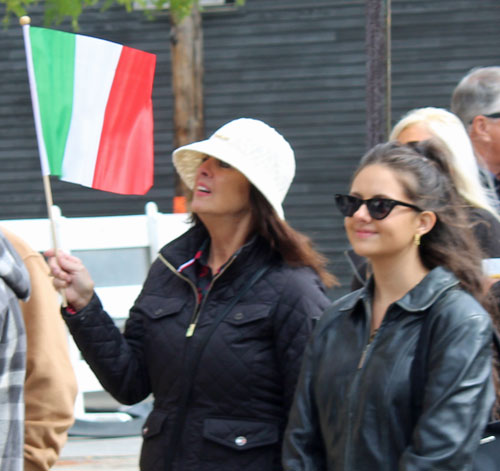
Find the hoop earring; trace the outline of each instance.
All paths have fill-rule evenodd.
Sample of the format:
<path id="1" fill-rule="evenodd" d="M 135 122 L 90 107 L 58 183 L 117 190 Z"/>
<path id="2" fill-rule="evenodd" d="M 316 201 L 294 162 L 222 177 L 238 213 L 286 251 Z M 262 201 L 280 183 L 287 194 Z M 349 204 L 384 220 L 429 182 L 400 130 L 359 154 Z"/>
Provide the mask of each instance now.
<path id="1" fill-rule="evenodd" d="M 416 233 L 414 236 L 414 243 L 417 247 L 420 246 L 421 242 L 421 234 Z"/>

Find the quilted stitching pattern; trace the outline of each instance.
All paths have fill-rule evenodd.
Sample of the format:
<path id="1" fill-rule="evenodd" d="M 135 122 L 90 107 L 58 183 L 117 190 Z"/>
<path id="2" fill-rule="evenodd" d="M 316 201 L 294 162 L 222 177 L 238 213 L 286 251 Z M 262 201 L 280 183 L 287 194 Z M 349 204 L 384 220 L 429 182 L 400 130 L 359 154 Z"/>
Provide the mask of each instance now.
<path id="1" fill-rule="evenodd" d="M 200 361 L 186 422 L 181 439 L 181 446 L 172 470 L 262 471 L 279 468 L 280 442 L 298 375 L 301 357 L 312 327 L 312 318 L 319 317 L 329 303 L 315 275 L 308 268 L 293 269 L 276 262 L 272 269 L 241 299 L 211 338 Z M 174 274 L 161 261 L 154 262 L 142 292 L 131 311 L 124 338 L 104 312 L 96 297 L 84 311 L 66 320 L 85 357 L 108 391 L 122 403 L 135 403 L 153 392 L 155 397 L 155 407 L 169 416 L 175 416 L 190 356 L 216 315 L 269 254 L 254 246 L 250 254 L 242 254 L 215 284 L 208 296 L 193 338 L 186 338 L 185 333 L 195 307 L 195 296 L 189 284 Z M 147 471 L 166 470 L 163 460 L 170 427 L 163 425 L 159 435 L 145 441 L 141 462 Z M 164 256 L 174 264 L 200 243 L 191 231 L 163 251 Z M 247 423 L 246 441 L 265 440 L 270 429 L 262 426 L 250 430 L 248 425 L 255 422 L 276 429 L 280 439 L 274 441 L 267 437 L 269 444 L 255 449 L 234 446 L 235 435 Z M 234 421 L 219 423 L 218 442 L 203 437 L 204 421 L 218 417 Z M 178 313 L 171 305 L 178 305 Z"/>

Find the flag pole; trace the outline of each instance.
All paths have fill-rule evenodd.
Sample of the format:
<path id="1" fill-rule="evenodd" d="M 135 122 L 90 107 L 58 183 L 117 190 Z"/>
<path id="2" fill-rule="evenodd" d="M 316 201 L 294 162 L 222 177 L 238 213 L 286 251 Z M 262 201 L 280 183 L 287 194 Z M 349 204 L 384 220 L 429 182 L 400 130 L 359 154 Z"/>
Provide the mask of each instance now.
<path id="1" fill-rule="evenodd" d="M 44 190 L 47 208 L 48 218 L 49 216 L 51 234 L 52 238 L 52 242 L 54 250 L 57 250 L 58 246 L 56 227 L 54 218 L 53 213 L 53 202 L 51 186 L 50 180 L 48 175 L 42 175 L 43 180 Z"/>
<path id="2" fill-rule="evenodd" d="M 33 106 L 35 126 L 42 170 L 42 175 L 45 197 L 47 208 L 48 217 L 50 225 L 52 244 L 55 253 L 57 252 L 58 244 L 56 226 L 53 214 L 53 200 L 51 187 L 48 170 L 44 168 L 42 156 L 42 149 L 41 142 L 43 137 L 40 119 L 36 111 L 38 107 L 37 95 L 35 89 L 33 65 L 30 60 L 31 54 L 31 49 L 28 36 L 31 19 L 29 16 L 22 16 L 19 20 L 20 25 L 22 26 L 26 51 L 29 82 Z M 66 296 L 64 290 L 59 291 L 61 296 L 63 308 L 67 306 Z"/>

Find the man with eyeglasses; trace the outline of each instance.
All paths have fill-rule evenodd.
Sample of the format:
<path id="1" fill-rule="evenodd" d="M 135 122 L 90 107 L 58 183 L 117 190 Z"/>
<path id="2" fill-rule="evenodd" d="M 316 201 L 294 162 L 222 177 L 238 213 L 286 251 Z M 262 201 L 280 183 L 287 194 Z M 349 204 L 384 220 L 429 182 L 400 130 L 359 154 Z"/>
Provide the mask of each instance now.
<path id="1" fill-rule="evenodd" d="M 473 68 L 459 83 L 453 93 L 451 103 L 451 111 L 459 116 L 468 131 L 479 165 L 483 182 L 488 188 L 494 189 L 498 200 L 500 200 L 500 66 Z M 499 202 L 496 207 L 500 207 Z"/>

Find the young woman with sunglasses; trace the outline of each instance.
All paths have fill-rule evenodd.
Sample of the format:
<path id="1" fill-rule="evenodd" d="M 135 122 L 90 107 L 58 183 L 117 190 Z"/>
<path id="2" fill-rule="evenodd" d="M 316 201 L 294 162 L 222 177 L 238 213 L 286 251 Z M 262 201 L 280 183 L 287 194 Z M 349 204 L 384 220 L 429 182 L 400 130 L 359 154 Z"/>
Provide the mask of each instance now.
<path id="1" fill-rule="evenodd" d="M 436 148 L 427 142 L 414 147 L 394 143 L 379 144 L 366 154 L 354 176 L 349 195 L 337 195 L 336 202 L 345 219 L 345 229 L 353 249 L 372 263 L 373 274 L 366 286 L 336 301 L 321 318 L 304 355 L 301 373 L 284 440 L 283 462 L 285 471 L 328 470 L 370 471 L 391 470 L 469 469 L 494 400 L 491 378 L 491 323 L 483 305 L 483 277 L 479 250 L 470 231 L 457 194 L 450 180 L 446 161 Z M 415 359 L 422 364 L 426 374 L 422 385 L 415 378 Z M 427 339 L 427 348 L 421 348 L 420 338 Z"/>
<path id="2" fill-rule="evenodd" d="M 500 258 L 500 216 L 497 212 L 497 197 L 494 191 L 488 190 L 483 186 L 477 161 L 467 132 L 459 117 L 444 109 L 432 107 L 412 109 L 402 117 L 394 126 L 388 139 L 403 143 L 416 142 L 431 139 L 437 139 L 446 151 L 447 160 L 452 180 L 458 193 L 463 199 L 474 234 L 483 253 L 483 259 L 495 259 Z M 365 261 L 350 250 L 346 254 L 354 272 L 351 288 L 356 289 L 363 285 L 370 270 Z M 500 283 L 496 289 L 500 292 Z M 496 327 L 500 328 L 500 319 Z"/>

